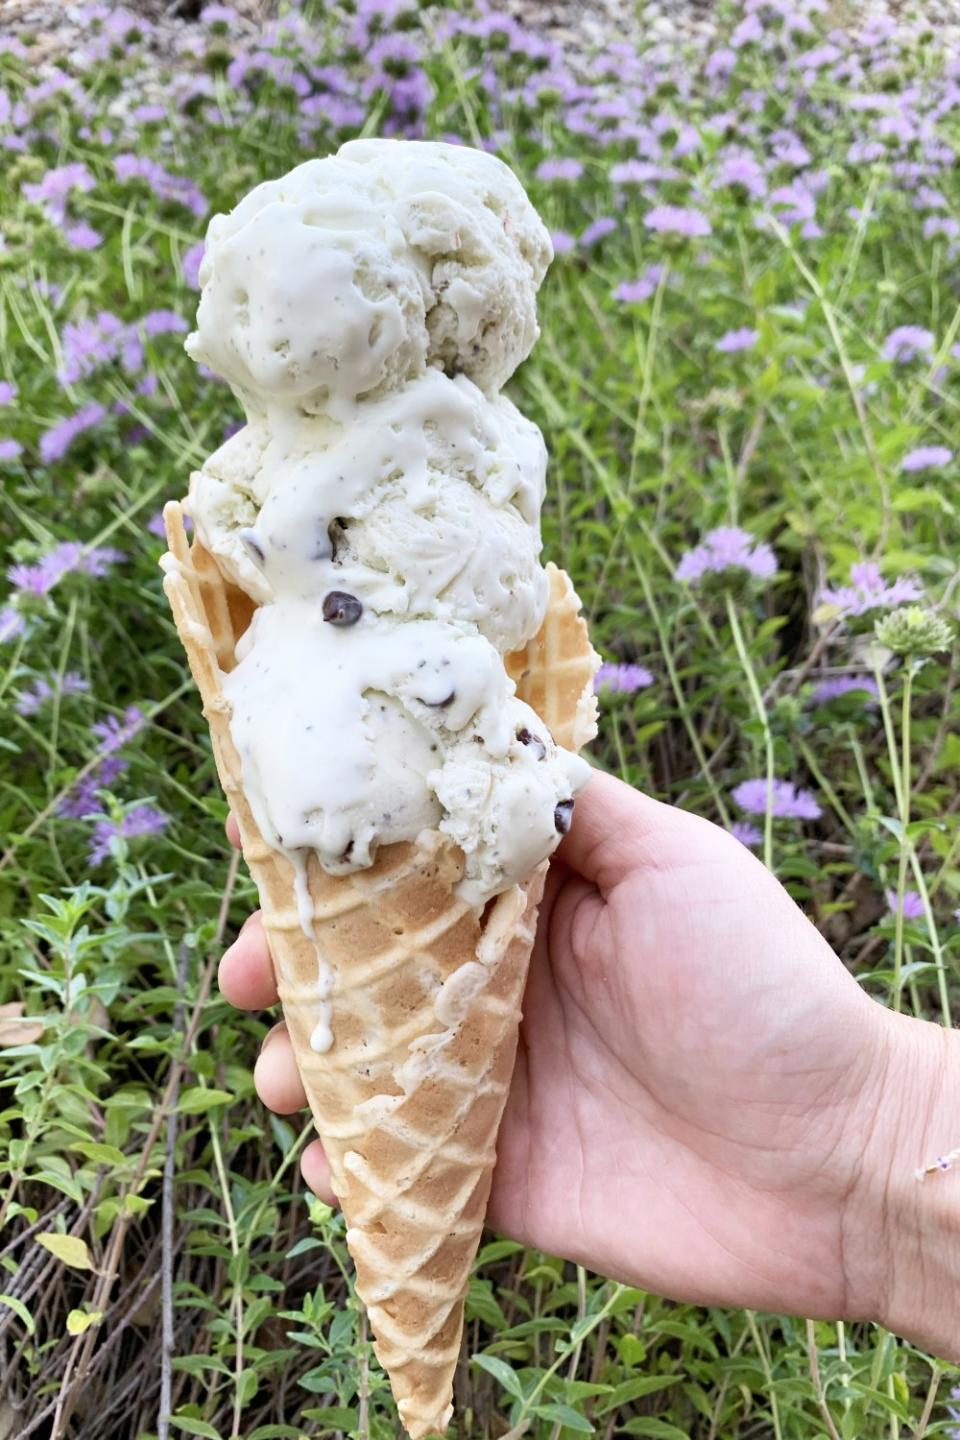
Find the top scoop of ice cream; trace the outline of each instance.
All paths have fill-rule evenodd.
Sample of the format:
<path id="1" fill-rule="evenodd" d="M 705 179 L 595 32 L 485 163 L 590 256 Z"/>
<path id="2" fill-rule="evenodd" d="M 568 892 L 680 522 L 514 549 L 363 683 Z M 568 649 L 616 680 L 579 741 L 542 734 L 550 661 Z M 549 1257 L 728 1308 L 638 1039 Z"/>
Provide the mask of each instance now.
<path id="1" fill-rule="evenodd" d="M 347 143 L 336 155 L 306 162 L 284 177 L 258 185 L 228 214 L 211 219 L 200 274 L 202 289 L 196 329 L 187 340 L 188 354 L 212 366 L 234 386 L 252 414 L 273 402 L 294 403 L 307 412 L 323 411 L 401 386 L 431 365 L 469 377 L 488 393 L 500 388 L 530 351 L 538 335 L 534 297 L 551 257 L 550 237 L 512 172 L 492 154 L 441 144 L 362 140 Z"/>

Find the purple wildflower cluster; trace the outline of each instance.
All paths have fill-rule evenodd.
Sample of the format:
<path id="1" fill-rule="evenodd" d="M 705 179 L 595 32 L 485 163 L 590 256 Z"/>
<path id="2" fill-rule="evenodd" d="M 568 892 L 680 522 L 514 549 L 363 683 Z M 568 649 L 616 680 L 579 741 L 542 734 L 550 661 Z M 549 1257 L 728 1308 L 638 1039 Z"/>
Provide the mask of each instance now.
<path id="1" fill-rule="evenodd" d="M 722 353 L 735 353 L 752 349 L 759 339 L 759 332 L 749 327 L 744 327 L 739 329 L 728 331 L 715 342 L 714 349 Z"/>
<path id="2" fill-rule="evenodd" d="M 49 169 L 39 181 L 23 183 L 23 198 L 42 207 L 49 221 L 63 232 L 68 244 L 74 249 L 85 250 L 96 248 L 103 238 L 85 219 L 71 217 L 67 204 L 75 193 L 83 194 L 95 189 L 96 181 L 87 166 L 80 162 L 74 162 Z M 34 92 L 34 105 L 38 99 Z"/>
<path id="3" fill-rule="evenodd" d="M 67 574 L 77 572 L 100 578 L 114 565 L 126 558 L 125 553 L 112 547 L 86 548 L 78 542 L 61 542 L 32 564 L 16 564 L 9 569 L 8 576 L 15 592 L 22 595 L 45 596 Z"/>
<path id="4" fill-rule="evenodd" d="M 812 688 L 811 699 L 815 705 L 823 705 L 852 694 L 864 697 L 866 703 L 870 703 L 868 697 L 877 697 L 878 691 L 876 682 L 872 677 L 861 675 L 830 676 L 820 681 Z"/>
<path id="5" fill-rule="evenodd" d="M 633 663 L 605 662 L 597 670 L 594 680 L 594 690 L 599 693 L 605 690 L 620 693 L 634 693 L 653 684 L 654 678 L 652 674 L 646 667 Z"/>
<path id="6" fill-rule="evenodd" d="M 37 715 L 46 705 L 63 698 L 89 692 L 89 684 L 82 675 L 74 671 L 67 671 L 61 676 L 55 676 L 50 680 L 40 677 L 30 686 L 17 694 L 14 706 L 17 713 L 23 717 L 31 717 Z"/>
<path id="7" fill-rule="evenodd" d="M 110 717 L 106 722 L 99 722 L 92 727 L 92 733 L 97 739 L 94 765 L 72 788 L 60 803 L 59 813 L 66 818 L 85 819 L 102 812 L 98 792 L 111 786 L 129 767 L 129 758 L 118 752 L 135 737 L 145 725 L 145 717 L 137 707 L 130 706 L 121 719 Z"/>
<path id="8" fill-rule="evenodd" d="M 693 584 L 699 583 L 709 576 L 727 574 L 744 574 L 762 582 L 770 579 L 776 574 L 777 566 L 775 554 L 770 546 L 737 527 L 719 527 L 707 533 L 700 545 L 683 555 L 675 571 L 675 579 Z"/>
<path id="9" fill-rule="evenodd" d="M 810 820 L 818 819 L 822 812 L 820 806 L 812 794 L 785 780 L 774 779 L 768 795 L 768 782 L 764 777 L 743 781 L 731 793 L 733 801 L 747 814 L 766 815 L 768 808 L 768 799 L 770 812 L 775 818 Z"/>
<path id="10" fill-rule="evenodd" d="M 160 833 L 170 822 L 170 817 L 156 806 L 146 802 L 108 811 L 104 807 L 100 792 L 109 790 L 130 765 L 130 757 L 122 752 L 141 732 L 146 722 L 142 710 L 131 705 L 122 716 L 112 716 L 90 727 L 97 742 L 93 763 L 60 802 L 59 813 L 63 818 L 93 821 L 93 827 L 88 846 L 90 864 L 98 864 L 109 856 L 112 841 Z"/>
<path id="11" fill-rule="evenodd" d="M 613 292 L 614 298 L 626 303 L 642 303 L 649 299 L 656 291 L 663 277 L 663 266 L 655 264 L 648 267 L 644 273 L 635 280 L 621 282 Z"/>
<path id="12" fill-rule="evenodd" d="M 819 597 L 819 604 L 833 607 L 844 618 L 860 617 L 879 609 L 891 608 L 923 598 L 923 589 L 913 578 L 899 577 L 889 582 L 883 579 L 879 566 L 873 562 L 860 562 L 851 567 L 849 585 L 824 588 Z"/>
<path id="13" fill-rule="evenodd" d="M 170 817 L 159 808 L 146 803 L 141 803 L 126 809 L 118 818 L 99 813 L 95 818 L 88 850 L 90 864 L 99 864 L 109 856 L 112 842 L 117 839 L 129 839 L 162 832 L 170 824 Z"/>
<path id="14" fill-rule="evenodd" d="M 61 542 L 35 562 L 15 564 L 8 570 L 8 577 L 13 588 L 11 596 L 0 610 L 0 644 L 11 641 L 23 633 L 25 628 L 24 608 L 31 602 L 46 596 L 68 573 L 81 573 L 96 578 L 103 577 L 111 566 L 126 558 L 124 553 L 112 547 L 86 548 L 78 542 Z"/>

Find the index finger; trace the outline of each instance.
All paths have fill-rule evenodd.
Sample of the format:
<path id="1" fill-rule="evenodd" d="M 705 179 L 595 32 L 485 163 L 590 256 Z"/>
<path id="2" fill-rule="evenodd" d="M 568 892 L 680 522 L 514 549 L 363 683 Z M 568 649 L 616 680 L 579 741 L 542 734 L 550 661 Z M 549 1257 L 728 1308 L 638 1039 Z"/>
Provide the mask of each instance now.
<path id="1" fill-rule="evenodd" d="M 227 837 L 230 843 L 237 848 L 241 845 L 239 826 L 235 815 L 232 810 L 228 815 L 225 828 Z"/>

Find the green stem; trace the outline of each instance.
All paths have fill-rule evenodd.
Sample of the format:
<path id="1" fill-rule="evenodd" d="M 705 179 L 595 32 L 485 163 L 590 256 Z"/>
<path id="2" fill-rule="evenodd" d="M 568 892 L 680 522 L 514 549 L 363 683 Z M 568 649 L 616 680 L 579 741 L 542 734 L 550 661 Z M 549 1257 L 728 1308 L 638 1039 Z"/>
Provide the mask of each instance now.
<path id="1" fill-rule="evenodd" d="M 904 904 L 910 848 L 910 843 L 907 832 L 910 818 L 910 800 L 911 778 L 910 758 L 911 746 L 910 726 L 913 670 L 911 659 L 907 657 L 904 668 L 901 721 L 901 755 L 902 767 L 899 791 L 901 832 L 898 871 L 895 921 L 893 997 L 893 1008 L 900 1012 L 902 999 L 901 993 L 904 934 Z"/>
<path id="2" fill-rule="evenodd" d="M 871 663 L 878 690 L 878 698 L 887 745 L 893 787 L 898 810 L 902 814 L 901 776 L 899 755 L 894 731 L 891 707 L 882 669 L 875 652 L 872 655 Z"/>
<path id="3" fill-rule="evenodd" d="M 746 677 L 753 705 L 762 730 L 765 754 L 766 800 L 764 819 L 764 863 L 772 872 L 773 866 L 773 833 L 772 829 L 773 811 L 774 754 L 768 714 L 761 690 L 747 649 L 732 596 L 728 591 L 725 595 L 728 618 L 737 654 Z"/>
<path id="4" fill-rule="evenodd" d="M 770 1399 L 772 1424 L 776 1440 L 783 1440 L 782 1429 L 776 1395 L 773 1386 L 772 1370 L 770 1360 L 762 1341 L 754 1312 L 747 1309 L 744 1314 L 760 1359 Z"/>

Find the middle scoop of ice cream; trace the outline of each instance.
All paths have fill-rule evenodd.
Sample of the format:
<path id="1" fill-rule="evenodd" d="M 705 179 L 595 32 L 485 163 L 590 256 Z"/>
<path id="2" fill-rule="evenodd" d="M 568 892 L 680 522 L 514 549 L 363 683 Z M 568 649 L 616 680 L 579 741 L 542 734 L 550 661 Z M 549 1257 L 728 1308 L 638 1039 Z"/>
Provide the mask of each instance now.
<path id="1" fill-rule="evenodd" d="M 357 594 L 365 606 L 380 614 L 460 620 L 474 626 L 502 653 L 521 647 L 540 625 L 546 601 L 546 580 L 539 563 L 539 512 L 544 489 L 546 453 L 539 430 L 504 397 L 489 400 L 463 376 L 455 380 L 431 370 L 403 390 L 356 406 L 352 423 L 344 428 L 323 417 L 298 419 L 276 433 L 256 421 L 228 440 L 193 478 L 189 507 L 205 545 L 219 558 L 228 576 L 262 604 L 286 595 L 320 597 L 332 586 Z"/>

